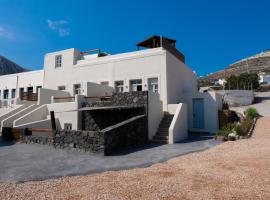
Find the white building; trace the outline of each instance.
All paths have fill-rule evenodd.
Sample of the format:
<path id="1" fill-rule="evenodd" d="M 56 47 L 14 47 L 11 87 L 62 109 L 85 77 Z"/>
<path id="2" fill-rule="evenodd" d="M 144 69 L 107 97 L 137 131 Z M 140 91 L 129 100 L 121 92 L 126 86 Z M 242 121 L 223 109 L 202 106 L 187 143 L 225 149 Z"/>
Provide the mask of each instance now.
<path id="1" fill-rule="evenodd" d="M 9 75 L 0 77 L 0 81 L 1 99 L 15 104 L 22 105 L 8 111 L 0 111 L 0 120 L 2 126 L 24 127 L 33 127 L 46 128 L 50 127 L 49 111 L 55 110 L 59 128 L 64 128 L 66 124 L 71 124 L 73 129 L 80 129 L 80 121 L 78 113 L 75 109 L 80 109 L 82 96 L 99 96 L 110 95 L 114 92 L 123 92 L 149 90 L 153 92 L 153 97 L 149 105 L 149 139 L 152 139 L 157 131 L 159 124 L 162 119 L 164 110 L 174 115 L 174 118 L 170 127 L 169 132 L 170 143 L 186 138 L 188 130 L 192 131 L 209 132 L 216 132 L 218 128 L 218 109 L 220 106 L 220 99 L 215 94 L 203 93 L 198 93 L 197 79 L 192 70 L 185 65 L 185 57 L 175 47 L 175 40 L 154 36 L 137 44 L 137 48 L 142 47 L 145 49 L 132 52 L 113 55 L 108 55 L 99 51 L 95 52 L 90 51 L 86 52 L 81 52 L 73 48 L 61 51 L 46 54 L 44 58 L 44 69 L 42 70 Z M 28 103 L 26 107 L 24 101 L 17 100 L 22 98 L 22 91 L 29 93 L 38 93 L 38 99 L 37 103 Z M 55 102 L 56 97 L 64 99 L 67 102 Z M 21 109 L 16 113 L 14 109 Z M 27 96 L 24 100 L 30 100 Z M 38 91 L 41 86 L 43 88 Z"/>
<path id="2" fill-rule="evenodd" d="M 263 83 L 270 84 L 270 74 L 264 73 L 259 73 L 259 83 Z"/>

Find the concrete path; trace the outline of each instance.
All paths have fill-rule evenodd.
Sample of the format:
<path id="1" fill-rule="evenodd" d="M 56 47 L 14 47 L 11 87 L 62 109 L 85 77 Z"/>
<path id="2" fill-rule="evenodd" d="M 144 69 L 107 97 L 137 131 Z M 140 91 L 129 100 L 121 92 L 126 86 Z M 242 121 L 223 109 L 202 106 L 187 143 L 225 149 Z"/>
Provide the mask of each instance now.
<path id="1" fill-rule="evenodd" d="M 122 150 L 113 156 L 105 157 L 101 155 L 79 152 L 73 150 L 55 149 L 49 146 L 34 144 L 22 144 L 20 143 L 12 144 L 0 142 L 0 182 L 17 182 L 33 180 L 41 180 L 56 177 L 85 174 L 115 170 L 130 169 L 140 167 L 146 167 L 156 163 L 165 161 L 173 157 L 193 152 L 200 151 L 207 149 L 218 144 L 212 137 L 207 135 L 205 136 L 193 136 L 188 140 L 184 142 L 172 145 L 164 145 L 150 144 L 140 148 L 131 148 Z"/>

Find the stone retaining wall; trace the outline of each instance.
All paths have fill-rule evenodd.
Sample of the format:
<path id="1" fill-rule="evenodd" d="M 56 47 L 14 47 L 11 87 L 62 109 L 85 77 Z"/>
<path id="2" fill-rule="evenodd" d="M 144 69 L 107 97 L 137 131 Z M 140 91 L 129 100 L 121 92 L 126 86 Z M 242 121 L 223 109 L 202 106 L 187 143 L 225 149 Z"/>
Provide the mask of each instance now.
<path id="1" fill-rule="evenodd" d="M 119 123 L 115 125 L 111 126 L 99 131 L 86 131 L 64 130 L 58 130 L 54 132 L 54 136 L 47 136 L 27 135 L 27 131 L 21 131 L 22 135 L 21 140 L 22 143 L 35 143 L 48 145 L 52 145 L 56 148 L 66 148 L 70 149 L 74 148 L 80 151 L 99 153 L 106 155 L 111 155 L 118 149 L 123 147 L 140 145 L 148 142 L 147 119 L 146 115 L 139 115 Z"/>
<path id="2" fill-rule="evenodd" d="M 97 131 L 85 131 L 65 130 L 59 130 L 57 131 L 56 131 L 53 144 L 54 144 L 54 147 L 59 148 L 75 148 L 79 150 L 95 152 L 104 152 L 104 138 L 103 134 Z"/>
<path id="3" fill-rule="evenodd" d="M 132 118 L 120 123 L 102 130 L 101 132 L 104 137 L 104 155 L 110 155 L 117 150 L 123 147 L 128 147 L 140 145 L 145 143 L 148 141 L 147 118 L 145 115 L 141 115 Z"/>
<path id="4" fill-rule="evenodd" d="M 105 128 L 116 124 L 136 116 L 145 114 L 145 108 L 143 107 L 127 107 L 123 108 L 116 108 L 108 109 L 96 110 L 82 111 L 82 130 L 97 131 L 101 130 Z"/>
<path id="5" fill-rule="evenodd" d="M 31 135 L 22 135 L 21 140 L 22 143 L 31 144 L 38 143 L 36 144 L 51 145 L 49 146 L 53 145 L 53 137 L 51 136 L 47 136 Z"/>
<path id="6" fill-rule="evenodd" d="M 224 102 L 225 102 L 230 106 L 236 107 L 241 106 L 245 106 L 250 105 L 253 103 L 254 99 L 254 95 L 253 91 L 249 90 L 227 90 L 223 91 L 217 91 L 217 93 L 222 94 L 220 95 L 224 96 Z"/>
<path id="7" fill-rule="evenodd" d="M 84 107 L 98 107 L 117 106 L 136 107 L 143 107 L 147 108 L 148 100 L 148 91 L 136 91 L 138 92 L 133 92 L 115 93 L 113 94 L 111 100 L 107 101 L 102 101 L 90 102 L 85 104 Z"/>

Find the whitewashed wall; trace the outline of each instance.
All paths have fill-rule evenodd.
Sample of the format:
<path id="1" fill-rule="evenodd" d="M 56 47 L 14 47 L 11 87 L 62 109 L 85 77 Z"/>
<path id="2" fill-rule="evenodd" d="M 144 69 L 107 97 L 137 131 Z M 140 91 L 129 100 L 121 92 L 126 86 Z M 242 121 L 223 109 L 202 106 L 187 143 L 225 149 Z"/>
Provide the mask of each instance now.
<path id="1" fill-rule="evenodd" d="M 66 97 L 70 96 L 70 93 L 66 91 L 53 90 L 51 89 L 41 88 L 38 92 L 38 105 L 48 104 L 51 103 L 51 98 L 52 96 L 57 97 Z"/>
<path id="2" fill-rule="evenodd" d="M 180 141 L 187 139 L 188 135 L 188 110 L 187 105 L 183 103 L 178 103 L 177 106 L 173 119 L 169 128 L 169 144 L 173 144 Z"/>
<path id="3" fill-rule="evenodd" d="M 186 66 L 186 65 L 174 56 L 169 52 L 167 50 L 166 55 L 166 64 L 167 86 L 166 91 L 167 89 L 167 103 L 170 104 L 176 104 L 180 103 L 180 101 L 181 97 L 185 95 L 185 93 L 190 93 L 199 91 L 198 90 L 197 84 L 197 80 L 196 76 L 191 69 Z"/>
<path id="4" fill-rule="evenodd" d="M 151 140 L 153 138 L 157 131 L 160 123 L 163 117 L 163 105 L 161 100 L 160 102 L 160 95 L 156 93 L 150 92 L 148 94 L 148 138 Z"/>
<path id="5" fill-rule="evenodd" d="M 73 84 L 81 84 L 85 82 L 89 82 L 100 83 L 104 81 L 109 81 L 109 86 L 114 87 L 114 81 L 124 80 L 124 90 L 125 92 L 129 91 L 129 81 L 133 79 L 142 79 L 143 90 L 147 90 L 148 78 L 158 77 L 159 81 L 159 92 L 164 105 L 166 105 L 167 101 L 166 72 L 166 57 L 165 53 L 166 51 L 161 48 L 157 48 L 155 49 L 151 49 L 120 54 L 107 56 L 94 59 L 77 61 L 78 56 L 73 56 L 79 52 L 74 49 L 70 49 L 63 51 L 46 54 L 44 63 L 45 75 L 45 83 L 44 87 L 50 89 L 57 89 L 58 86 L 64 85 L 67 91 L 73 95 Z M 55 68 L 55 56 L 60 54 L 63 55 L 63 65 L 59 68 Z"/>
<path id="6" fill-rule="evenodd" d="M 182 102 L 187 104 L 188 108 L 188 121 L 189 129 L 190 131 L 207 132 L 212 133 L 216 133 L 218 129 L 218 116 L 219 104 L 217 101 L 216 96 L 214 92 L 208 93 L 210 92 L 202 93 L 197 92 L 195 93 L 188 93 L 184 95 L 181 99 Z M 204 103 L 204 128 L 202 129 L 197 129 L 193 128 L 193 99 L 195 98 L 202 98 Z"/>
<path id="7" fill-rule="evenodd" d="M 43 81 L 44 71 L 42 70 L 36 70 L 38 71 L 34 71 L 19 73 L 13 74 L 0 76 L 0 85 L 1 95 L 0 99 L 3 99 L 3 91 L 7 89 L 9 90 L 9 98 L 11 98 L 12 89 L 16 89 L 16 96 L 17 98 L 19 94 L 18 89 L 23 87 L 26 92 L 28 87 L 33 87 L 33 92 L 35 93 L 37 92 L 36 89 L 37 86 L 43 86 Z"/>

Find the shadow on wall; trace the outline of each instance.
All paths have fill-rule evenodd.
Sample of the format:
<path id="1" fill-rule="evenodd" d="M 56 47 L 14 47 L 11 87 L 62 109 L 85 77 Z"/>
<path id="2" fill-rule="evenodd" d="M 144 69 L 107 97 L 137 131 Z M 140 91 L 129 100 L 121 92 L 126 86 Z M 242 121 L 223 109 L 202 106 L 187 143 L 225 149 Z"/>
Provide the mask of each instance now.
<path id="1" fill-rule="evenodd" d="M 82 111 L 82 130 L 97 131 L 121 122 L 131 118 L 135 116 L 146 114 L 145 112 L 145 108 L 143 107 L 138 107 L 136 108 L 112 108 L 97 110 Z"/>

